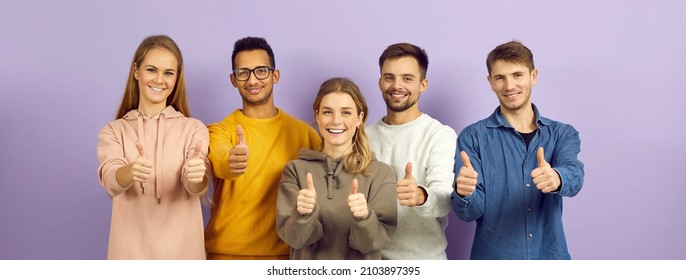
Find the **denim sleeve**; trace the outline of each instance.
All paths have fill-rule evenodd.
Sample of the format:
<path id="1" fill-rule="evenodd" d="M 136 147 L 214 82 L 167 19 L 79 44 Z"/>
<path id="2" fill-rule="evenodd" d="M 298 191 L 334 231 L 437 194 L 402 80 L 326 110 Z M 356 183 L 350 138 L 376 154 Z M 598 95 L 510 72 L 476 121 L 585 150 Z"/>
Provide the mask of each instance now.
<path id="1" fill-rule="evenodd" d="M 560 195 L 571 197 L 575 196 L 582 189 L 584 174 L 584 166 L 582 162 L 578 160 L 578 155 L 580 151 L 580 140 L 578 131 L 571 126 L 568 126 L 560 135 L 560 139 L 555 148 L 551 164 L 553 168 L 557 171 L 561 179 L 561 184 Z"/>
<path id="2" fill-rule="evenodd" d="M 477 173 L 478 173 L 476 189 L 471 195 L 464 197 L 459 196 L 455 190 L 455 183 L 453 183 L 453 191 L 451 197 L 451 203 L 453 208 L 459 219 L 468 222 L 474 221 L 482 216 L 484 211 L 484 202 L 485 198 L 482 166 L 479 148 L 478 136 L 475 130 L 467 128 L 461 132 L 457 140 L 457 147 L 455 155 L 455 164 L 454 171 L 456 178 L 459 171 L 463 164 L 460 155 L 460 151 L 465 151 L 469 157 L 470 162 Z"/>

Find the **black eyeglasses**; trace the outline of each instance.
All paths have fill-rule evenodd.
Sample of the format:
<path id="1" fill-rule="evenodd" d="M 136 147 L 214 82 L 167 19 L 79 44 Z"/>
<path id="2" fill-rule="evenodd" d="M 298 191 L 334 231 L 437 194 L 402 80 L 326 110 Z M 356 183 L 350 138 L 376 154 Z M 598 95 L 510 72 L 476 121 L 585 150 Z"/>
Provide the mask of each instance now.
<path id="1" fill-rule="evenodd" d="M 253 73 L 255 77 L 259 80 L 263 80 L 269 77 L 270 73 L 275 69 L 268 66 L 259 66 L 252 69 L 244 68 L 235 69 L 233 72 L 235 79 L 239 81 L 247 81 L 250 77 L 251 73 Z"/>

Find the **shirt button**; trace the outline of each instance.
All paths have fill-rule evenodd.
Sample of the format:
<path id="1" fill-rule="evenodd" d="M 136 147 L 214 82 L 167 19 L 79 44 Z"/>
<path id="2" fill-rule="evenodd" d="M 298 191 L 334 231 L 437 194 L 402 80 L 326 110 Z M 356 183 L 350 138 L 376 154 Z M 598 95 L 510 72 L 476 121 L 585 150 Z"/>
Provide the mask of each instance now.
<path id="1" fill-rule="evenodd" d="M 529 238 L 532 238 L 533 236 L 532 232 L 531 234 L 530 232 L 528 235 Z"/>
<path id="2" fill-rule="evenodd" d="M 532 212 L 532 209 L 531 208 L 527 208 L 527 212 Z"/>
<path id="3" fill-rule="evenodd" d="M 526 187 L 530 187 L 530 184 L 526 184 Z"/>

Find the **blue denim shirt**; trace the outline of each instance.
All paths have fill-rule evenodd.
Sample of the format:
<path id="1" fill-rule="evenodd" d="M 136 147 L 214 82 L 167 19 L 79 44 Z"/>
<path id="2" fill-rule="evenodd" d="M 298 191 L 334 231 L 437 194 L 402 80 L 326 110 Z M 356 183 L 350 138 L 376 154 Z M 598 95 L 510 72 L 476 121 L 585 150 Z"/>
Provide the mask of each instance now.
<path id="1" fill-rule="evenodd" d="M 571 197 L 576 195 L 582 187 L 584 174 L 583 165 L 577 158 L 580 148 L 580 139 L 578 133 L 572 126 L 541 117 L 536 107 L 533 106 L 538 129 L 527 150 L 524 140 L 502 115 L 499 108 L 489 117 L 467 127 L 460 133 L 457 142 L 455 174 L 459 174 L 459 169 L 463 165 L 459 155 L 460 151 L 466 151 L 470 158 L 470 162 L 478 174 L 476 189 L 471 195 L 462 198 L 453 190 L 451 200 L 454 211 L 461 220 L 468 222 L 476 220 L 477 225 L 471 252 L 471 259 L 570 259 L 562 223 L 563 196 Z M 538 165 L 536 152 L 539 147 L 543 147 L 546 161 L 557 171 L 561 179 L 561 186 L 558 192 L 543 194 L 535 185 L 530 174 Z"/>

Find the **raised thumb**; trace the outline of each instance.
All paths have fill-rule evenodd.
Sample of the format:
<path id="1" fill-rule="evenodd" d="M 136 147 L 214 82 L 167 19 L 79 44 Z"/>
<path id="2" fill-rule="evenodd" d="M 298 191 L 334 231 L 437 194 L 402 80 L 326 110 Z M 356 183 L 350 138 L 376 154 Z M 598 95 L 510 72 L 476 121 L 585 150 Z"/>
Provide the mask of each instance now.
<path id="1" fill-rule="evenodd" d="M 314 187 L 313 181 L 311 173 L 308 172 L 306 175 L 306 186 L 307 190 L 311 190 L 314 193 L 316 193 L 316 191 Z"/>
<path id="2" fill-rule="evenodd" d="M 537 151 L 537 156 L 539 167 L 546 165 L 547 165 L 547 163 L 544 156 L 544 151 L 543 147 L 539 147 Z"/>
<path id="3" fill-rule="evenodd" d="M 201 144 L 201 142 L 197 142 L 197 143 L 194 150 L 192 157 L 194 158 L 198 158 L 200 154 Z"/>
<path id="4" fill-rule="evenodd" d="M 463 163 L 463 165 L 469 169 L 472 169 L 473 171 L 473 168 L 470 161 L 469 157 L 465 151 L 461 151 L 460 153 L 460 157 Z"/>
<path id="5" fill-rule="evenodd" d="M 145 157 L 143 145 L 138 141 L 135 142 L 137 143 L 135 143 L 140 156 Z"/>
<path id="6" fill-rule="evenodd" d="M 241 125 L 239 123 L 236 127 L 236 130 L 238 138 L 238 146 L 243 146 L 243 147 L 247 146 L 247 144 L 245 138 L 244 132 Z"/>
<path id="7" fill-rule="evenodd" d="M 406 164 L 405 171 L 405 175 L 404 179 L 411 179 L 413 178 L 412 173 L 412 164 L 413 163 L 409 162 Z"/>
<path id="8" fill-rule="evenodd" d="M 352 182 L 351 189 L 351 194 L 357 194 L 358 190 L 358 181 L 355 177 Z"/>

